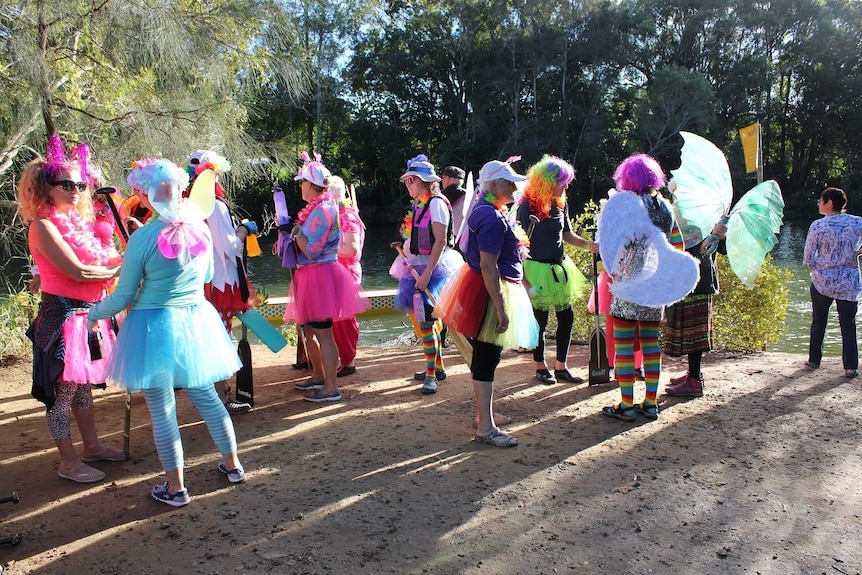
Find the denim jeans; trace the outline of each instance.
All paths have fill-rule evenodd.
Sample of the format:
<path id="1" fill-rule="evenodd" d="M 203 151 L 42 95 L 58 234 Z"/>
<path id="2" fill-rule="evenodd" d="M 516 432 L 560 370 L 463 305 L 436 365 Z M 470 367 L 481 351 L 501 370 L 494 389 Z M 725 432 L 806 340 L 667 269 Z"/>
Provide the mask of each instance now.
<path id="1" fill-rule="evenodd" d="M 827 322 L 829 311 L 833 302 L 833 298 L 820 294 L 812 284 L 810 288 L 810 295 L 812 303 L 812 320 L 810 330 L 809 353 L 809 362 L 817 365 L 821 364 Z M 855 318 L 857 310 L 857 302 L 837 299 L 836 303 L 842 339 L 842 357 L 844 370 L 856 370 L 858 366 L 858 355 Z"/>

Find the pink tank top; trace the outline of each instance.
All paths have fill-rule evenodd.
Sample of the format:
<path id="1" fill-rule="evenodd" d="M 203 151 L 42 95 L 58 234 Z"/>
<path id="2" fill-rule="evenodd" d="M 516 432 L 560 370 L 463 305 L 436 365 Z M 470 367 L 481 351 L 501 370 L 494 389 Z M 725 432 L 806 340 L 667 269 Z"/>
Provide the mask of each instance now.
<path id="1" fill-rule="evenodd" d="M 38 268 L 41 279 L 43 292 L 63 297 L 67 297 L 90 302 L 97 302 L 104 298 L 105 281 L 87 282 L 78 282 L 60 271 L 46 257 L 34 255 L 34 260 Z"/>

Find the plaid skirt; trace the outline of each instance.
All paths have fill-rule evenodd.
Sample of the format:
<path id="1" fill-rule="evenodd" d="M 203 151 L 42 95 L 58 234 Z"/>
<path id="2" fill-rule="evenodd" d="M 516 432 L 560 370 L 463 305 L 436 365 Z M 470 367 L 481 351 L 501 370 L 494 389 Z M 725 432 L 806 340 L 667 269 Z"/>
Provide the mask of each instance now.
<path id="1" fill-rule="evenodd" d="M 680 357 L 691 353 L 711 351 L 713 347 L 712 294 L 700 294 L 689 296 L 666 309 L 666 320 L 663 331 L 663 353 L 673 357 Z"/>

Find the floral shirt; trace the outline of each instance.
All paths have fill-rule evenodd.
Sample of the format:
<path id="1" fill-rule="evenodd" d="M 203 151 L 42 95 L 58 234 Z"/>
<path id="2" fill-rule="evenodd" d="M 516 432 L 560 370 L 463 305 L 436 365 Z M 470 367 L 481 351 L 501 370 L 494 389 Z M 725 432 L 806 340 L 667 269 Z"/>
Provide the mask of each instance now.
<path id="1" fill-rule="evenodd" d="M 855 254 L 862 246 L 862 218 L 843 213 L 824 217 L 812 223 L 809 229 L 804 251 L 803 264 L 809 268 L 813 285 L 818 292 L 825 296 L 846 301 L 859 301 L 862 290 L 862 284 Z"/>
<path id="2" fill-rule="evenodd" d="M 338 208 L 330 194 L 326 193 L 319 202 L 315 205 L 305 221 L 301 225 L 303 234 L 308 240 L 306 248 L 307 255 L 300 250 L 297 257 L 298 266 L 337 262 L 337 253 L 340 241 L 340 231 L 338 225 Z"/>

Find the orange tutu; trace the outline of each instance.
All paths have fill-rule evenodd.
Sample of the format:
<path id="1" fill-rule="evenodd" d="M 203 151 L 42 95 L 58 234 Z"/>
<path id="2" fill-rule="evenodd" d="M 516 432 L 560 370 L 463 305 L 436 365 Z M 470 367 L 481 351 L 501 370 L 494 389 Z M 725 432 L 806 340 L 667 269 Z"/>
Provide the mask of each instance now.
<path id="1" fill-rule="evenodd" d="M 477 337 L 484 322 L 490 298 L 484 284 L 482 274 L 471 269 L 468 265 L 464 264 L 444 286 L 434 308 L 434 317 L 440 318 L 449 328 L 471 338 Z"/>

